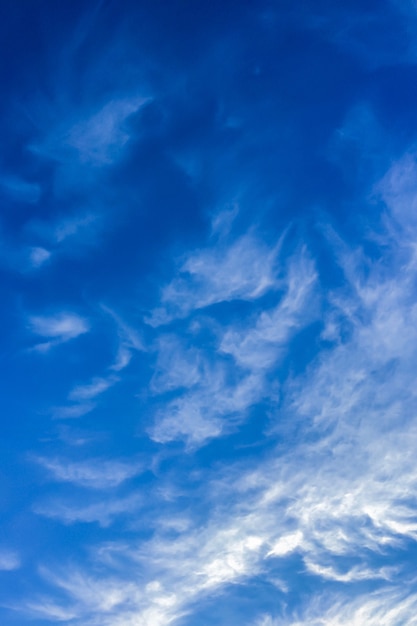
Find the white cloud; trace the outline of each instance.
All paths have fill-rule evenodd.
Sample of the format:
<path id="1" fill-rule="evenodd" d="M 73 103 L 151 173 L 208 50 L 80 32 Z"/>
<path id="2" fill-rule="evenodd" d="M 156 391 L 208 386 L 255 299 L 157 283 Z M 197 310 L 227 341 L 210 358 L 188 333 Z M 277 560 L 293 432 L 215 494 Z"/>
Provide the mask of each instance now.
<path id="1" fill-rule="evenodd" d="M 139 474 L 142 470 L 142 465 L 136 462 L 130 462 L 96 458 L 84 461 L 74 462 L 57 458 L 53 459 L 41 458 L 36 459 L 38 463 L 48 470 L 55 481 L 68 482 L 83 487 L 95 489 L 100 489 L 115 488 L 130 478 Z"/>
<path id="2" fill-rule="evenodd" d="M 204 375 L 205 364 L 199 351 L 194 347 L 184 348 L 178 338 L 174 335 L 162 335 L 158 340 L 158 356 L 151 383 L 151 388 L 154 393 L 161 393 L 183 387 L 187 388 L 199 383 Z"/>
<path id="3" fill-rule="evenodd" d="M 115 371 L 121 371 L 129 364 L 135 351 L 145 351 L 145 347 L 139 333 L 133 328 L 124 322 L 120 316 L 115 313 L 112 309 L 104 305 L 101 305 L 102 310 L 109 315 L 113 319 L 117 326 L 119 341 L 115 362 L 111 365 L 111 369 Z"/>
<path id="4" fill-rule="evenodd" d="M 151 389 L 158 394 L 176 390 L 177 396 L 157 412 L 155 426 L 150 432 L 153 439 L 161 443 L 173 440 L 185 440 L 190 447 L 203 445 L 207 440 L 220 436 L 236 428 L 245 418 L 249 408 L 264 397 L 274 395 L 270 382 L 267 386 L 265 377 L 268 369 L 285 353 L 289 340 L 317 315 L 315 302 L 316 271 L 313 264 L 303 250 L 291 260 L 286 276 L 281 277 L 286 289 L 278 305 L 271 311 L 262 313 L 245 323 L 232 324 L 224 330 L 218 330 L 218 345 L 209 359 L 207 350 L 198 349 L 192 343 L 188 348 L 174 335 L 162 335 L 157 342 L 158 356 L 154 374 L 151 383 Z M 232 363 L 224 355 L 231 355 L 236 362 Z"/>
<path id="5" fill-rule="evenodd" d="M 29 327 L 33 333 L 51 340 L 36 345 L 35 348 L 40 351 L 46 351 L 51 347 L 75 338 L 90 331 L 90 326 L 87 320 L 74 313 L 61 312 L 50 316 L 33 316 L 29 318 Z"/>
<path id="6" fill-rule="evenodd" d="M 82 402 L 91 400 L 103 393 L 112 386 L 119 380 L 116 376 L 110 376 L 106 378 L 94 377 L 90 383 L 83 385 L 79 385 L 73 388 L 68 397 L 72 401 L 78 401 Z"/>
<path id="7" fill-rule="evenodd" d="M 96 407 L 94 400 L 114 385 L 121 379 L 112 372 L 109 376 L 95 376 L 88 383 L 77 385 L 68 393 L 68 400 L 72 403 L 67 405 L 55 407 L 51 410 L 52 416 L 58 419 L 78 418 L 92 411 Z M 116 360 L 108 369 L 118 372 L 124 368 L 130 361 L 133 350 L 144 350 L 143 344 L 137 332 L 124 323 L 113 311 L 104 306 L 102 307 L 116 322 L 118 327 L 119 345 Z M 53 332 L 57 333 L 66 328 L 60 317 L 57 321 L 54 318 L 55 325 L 50 322 L 49 318 L 45 321 L 43 317 L 40 324 L 38 321 L 37 330 L 45 332 Z M 48 343 L 38 345 L 35 349 L 48 349 L 53 343 L 48 341 Z"/>
<path id="8" fill-rule="evenodd" d="M 221 236 L 225 236 L 229 234 L 231 230 L 232 225 L 239 212 L 238 205 L 236 204 L 231 207 L 220 212 L 214 215 L 212 221 L 212 234 L 217 234 Z"/>
<path id="9" fill-rule="evenodd" d="M 92 577 L 88 577 L 77 571 L 71 571 L 60 576 L 43 569 L 43 576 L 71 595 L 77 601 L 88 606 L 95 611 L 106 613 L 121 604 L 126 603 L 129 597 L 137 595 L 137 589 L 134 584 L 126 582 L 123 586 L 119 581 L 114 581 L 108 580 L 105 584 L 99 583 Z"/>
<path id="10" fill-rule="evenodd" d="M 78 418 L 89 413 L 95 408 L 95 404 L 90 402 L 84 403 L 79 403 L 71 405 L 55 407 L 51 410 L 53 417 L 57 419 L 69 419 Z"/>
<path id="11" fill-rule="evenodd" d="M 254 626 L 396 626 L 400 624 L 406 626 L 414 626 L 417 607 L 417 596 L 410 581 L 402 585 L 392 585 L 379 591 L 356 595 L 350 594 L 348 598 L 342 593 L 333 592 L 326 595 L 322 594 L 313 602 L 297 611 L 298 616 L 288 616 L 288 614 L 277 617 L 266 615 L 259 619 Z"/>
<path id="12" fill-rule="evenodd" d="M 9 549 L 0 547 L 0 571 L 12 571 L 20 568 L 21 563 L 20 558 L 17 553 Z"/>
<path id="13" fill-rule="evenodd" d="M 41 598 L 36 601 L 28 602 L 26 610 L 37 617 L 41 616 L 41 617 L 50 621 L 60 621 L 65 622 L 77 618 L 78 616 L 77 612 L 73 609 L 64 607 L 57 602 L 52 601 L 50 598 Z M 16 609 L 20 609 L 22 607 L 16 607 Z"/>
<path id="14" fill-rule="evenodd" d="M 203 445 L 209 440 L 236 428 L 245 418 L 247 409 L 259 399 L 263 392 L 263 382 L 260 376 L 250 374 L 239 378 L 235 383 L 227 383 L 226 370 L 219 362 L 214 368 L 207 367 L 199 385 L 170 402 L 157 412 L 155 424 L 150 433 L 152 439 L 160 443 L 164 443 L 174 440 L 184 440 L 190 448 Z"/>
<path id="15" fill-rule="evenodd" d="M 91 499 L 85 504 L 79 501 L 67 502 L 57 500 L 49 502 L 36 504 L 33 509 L 36 514 L 58 520 L 67 525 L 77 523 L 92 523 L 96 522 L 103 527 L 107 527 L 112 524 L 115 518 L 121 516 L 129 515 L 138 510 L 141 503 L 141 498 L 136 495 L 130 495 L 122 498 L 112 498 L 97 500 Z"/>
<path id="16" fill-rule="evenodd" d="M 415 231 L 417 227 L 417 201 L 416 197 L 417 187 L 416 177 L 417 173 L 417 158 L 416 154 L 408 153 L 401 159 L 395 162 L 382 179 L 375 187 L 374 192 L 378 196 L 384 201 L 389 211 L 389 215 L 399 222 L 403 230 L 403 236 L 410 237 L 414 239 Z"/>
<path id="17" fill-rule="evenodd" d="M 33 152 L 55 158 L 63 164 L 70 164 L 74 167 L 74 156 L 78 163 L 78 167 L 87 165 L 93 167 L 102 167 L 110 164 L 119 158 L 131 135 L 125 125 L 129 116 L 138 111 L 150 99 L 139 96 L 131 96 L 112 100 L 86 111 L 80 111 L 76 118 L 72 112 L 69 116 L 64 112 L 64 121 L 54 119 L 51 132 L 46 131 L 46 138 L 38 143 L 31 146 Z"/>
<path id="18" fill-rule="evenodd" d="M 74 338 L 88 331 L 89 330 L 89 326 L 86 320 L 74 314 L 65 313 L 61 313 L 53 316 L 34 316 L 30 318 L 30 322 L 31 330 L 38 335 L 65 340 Z"/>
<path id="19" fill-rule="evenodd" d="M 22 246 L 18 244 L 11 244 L 10 239 L 2 236 L 0 224 L 0 239 L 1 243 L 0 256 L 0 264 L 5 266 L 9 269 L 23 273 L 30 273 L 40 268 L 51 257 L 51 253 L 43 247 L 39 246 Z"/>
<path id="20" fill-rule="evenodd" d="M 314 288 L 317 276 L 314 264 L 303 253 L 291 263 L 287 276 L 285 280 L 288 284 L 287 290 L 280 303 L 272 311 L 262 311 L 253 327 L 240 330 L 231 329 L 226 332 L 220 345 L 220 351 L 232 355 L 240 366 L 252 369 L 261 369 L 270 367 L 286 347 L 291 336 L 309 321 L 317 316 L 314 305 Z"/>
<path id="21" fill-rule="evenodd" d="M 213 304 L 235 300 L 255 300 L 271 289 L 276 289 L 281 285 L 277 275 L 277 257 L 281 242 L 271 248 L 251 234 L 246 234 L 230 245 L 220 244 L 196 252 L 188 256 L 180 268 L 180 275 L 163 289 L 161 299 L 162 307 L 155 309 L 146 321 L 153 326 L 167 323 L 177 317 L 185 317 L 193 310 L 203 308 Z"/>
<path id="22" fill-rule="evenodd" d="M 41 264 L 53 255 L 62 252 L 73 255 L 79 255 L 85 245 L 91 245 L 96 243 L 98 234 L 103 227 L 105 215 L 102 211 L 100 215 L 91 210 L 81 210 L 76 212 L 61 214 L 47 220 L 34 219 L 28 222 L 25 228 L 28 236 L 42 244 L 31 248 L 31 259 L 32 265 Z"/>
<path id="23" fill-rule="evenodd" d="M 302 544 L 303 536 L 302 532 L 299 529 L 295 532 L 291 533 L 281 536 L 268 553 L 267 556 L 283 556 L 290 553 L 298 548 L 298 546 Z"/>
<path id="24" fill-rule="evenodd" d="M 30 260 L 31 265 L 35 268 L 39 268 L 50 258 L 51 254 L 49 251 L 42 247 L 32 247 L 29 254 Z"/>
<path id="25" fill-rule="evenodd" d="M 86 229 L 91 229 L 91 225 L 97 222 L 97 218 L 94 214 L 88 213 L 62 219 L 50 227 L 52 231 L 52 237 L 53 241 L 59 244 L 68 238 L 73 236 Z"/>
<path id="26" fill-rule="evenodd" d="M 118 156 L 130 137 L 129 133 L 123 126 L 127 118 L 148 102 L 150 98 L 136 97 L 114 100 L 109 102 L 87 119 L 78 122 L 69 130 L 63 142 L 76 150 L 81 163 L 87 163 L 94 166 L 100 166 L 112 163 Z"/>

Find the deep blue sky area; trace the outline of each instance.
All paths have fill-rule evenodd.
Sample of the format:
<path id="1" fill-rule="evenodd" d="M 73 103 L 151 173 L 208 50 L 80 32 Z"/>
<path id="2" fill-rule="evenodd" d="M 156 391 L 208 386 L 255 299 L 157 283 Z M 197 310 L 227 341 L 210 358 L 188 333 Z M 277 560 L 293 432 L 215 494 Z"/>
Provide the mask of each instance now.
<path id="1" fill-rule="evenodd" d="M 60 624 L 74 626 L 412 626 L 417 624 L 416 554 L 417 550 L 417 399 L 414 380 L 417 363 L 417 6 L 412 0 L 186 1 L 1 1 L 0 6 L 0 297 L 0 398 L 0 623 L 5 626 Z"/>

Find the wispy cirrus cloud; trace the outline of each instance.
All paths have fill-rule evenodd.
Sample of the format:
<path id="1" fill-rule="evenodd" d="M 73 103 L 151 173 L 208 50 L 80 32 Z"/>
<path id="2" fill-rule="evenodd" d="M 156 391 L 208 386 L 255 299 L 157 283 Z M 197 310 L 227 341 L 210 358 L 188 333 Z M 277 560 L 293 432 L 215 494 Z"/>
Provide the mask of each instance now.
<path id="1" fill-rule="evenodd" d="M 51 252 L 43 247 L 36 246 L 31 248 L 29 256 L 32 267 L 36 269 L 42 266 L 51 256 Z"/>
<path id="2" fill-rule="evenodd" d="M 85 247 L 97 244 L 98 236 L 102 229 L 104 220 L 99 218 L 91 211 L 83 211 L 47 220 L 35 218 L 28 220 L 23 226 L 19 235 L 7 238 L 1 233 L 4 238 L 0 255 L 0 261 L 2 265 L 24 274 L 32 274 L 41 269 L 50 268 L 51 262 L 60 257 L 81 256 Z"/>
<path id="3" fill-rule="evenodd" d="M 59 244 L 69 237 L 73 236 L 80 232 L 83 229 L 90 227 L 97 219 L 92 213 L 86 213 L 88 214 L 77 215 L 70 218 L 65 218 L 57 222 L 53 227 L 53 239 Z"/>
<path id="4" fill-rule="evenodd" d="M 94 498 L 84 499 L 79 498 L 67 501 L 54 499 L 50 501 L 40 502 L 35 505 L 33 509 L 36 514 L 59 521 L 66 525 L 78 523 L 98 523 L 101 527 L 105 528 L 111 525 L 117 517 L 131 517 L 139 508 L 142 502 L 141 496 L 135 494 L 131 494 L 127 496 L 121 497 Z"/>
<path id="5" fill-rule="evenodd" d="M 57 159 L 61 164 L 70 163 L 74 166 L 74 159 L 80 166 L 101 167 L 113 163 L 120 155 L 130 136 L 125 126 L 128 117 L 139 110 L 143 105 L 149 101 L 148 97 L 133 95 L 116 99 L 93 106 L 90 110 L 81 110 L 76 118 L 72 110 L 63 121 L 59 120 L 42 141 L 32 144 L 31 150 L 37 154 L 43 155 Z"/>
<path id="6" fill-rule="evenodd" d="M 401 233 L 407 237 L 414 237 L 417 225 L 416 210 L 416 193 L 417 153 L 410 151 L 392 165 L 382 179 L 375 186 L 374 192 L 376 196 L 382 199 L 389 211 L 389 215 L 395 219 L 401 226 L 403 230 Z"/>
<path id="7" fill-rule="evenodd" d="M 123 370 L 130 362 L 134 352 L 141 352 L 145 351 L 145 346 L 141 337 L 138 331 L 130 326 L 113 310 L 105 305 L 101 305 L 102 310 L 113 319 L 117 327 L 119 342 L 115 361 L 109 368 L 117 372 Z"/>
<path id="8" fill-rule="evenodd" d="M 241 330 L 231 329 L 226 331 L 220 343 L 220 351 L 233 356 L 238 366 L 258 371 L 277 363 L 279 352 L 286 349 L 290 337 L 317 316 L 314 305 L 314 301 L 316 297 L 317 273 L 313 262 L 306 255 L 304 250 L 290 262 L 288 272 L 283 281 L 286 286 L 286 292 L 282 299 L 276 307 L 270 311 L 263 310 L 259 315 L 254 324 Z"/>
<path id="9" fill-rule="evenodd" d="M 198 447 L 207 443 L 210 439 L 221 436 L 227 432 L 233 431 L 245 418 L 248 408 L 258 401 L 263 392 L 263 382 L 260 376 L 252 375 L 244 375 L 239 377 L 235 383 L 227 383 L 227 371 L 220 362 L 217 366 L 207 369 L 199 384 L 193 389 L 170 402 L 156 413 L 154 426 L 149 430 L 150 435 L 153 440 L 162 443 L 178 440 L 183 441 L 191 448 Z"/>
<path id="10" fill-rule="evenodd" d="M 187 388 L 192 387 L 201 381 L 204 376 L 207 365 L 201 352 L 196 346 L 185 347 L 175 334 L 166 334 L 159 337 L 157 343 L 157 358 L 150 386 L 152 391 L 157 394 L 180 388 Z"/>
<path id="11" fill-rule="evenodd" d="M 112 163 L 119 155 L 129 138 L 129 134 L 123 126 L 128 117 L 149 101 L 149 98 L 137 97 L 131 97 L 126 99 L 114 100 L 107 103 L 99 110 L 86 119 L 76 123 L 70 129 L 64 139 L 64 144 L 76 150 L 81 163 L 85 163 L 95 166 L 102 166 Z"/>
<path id="12" fill-rule="evenodd" d="M 54 418 L 59 419 L 72 419 L 81 417 L 91 412 L 95 407 L 95 402 L 81 402 L 77 403 L 68 405 L 56 406 L 51 409 L 51 413 Z"/>
<path id="13" fill-rule="evenodd" d="M 184 388 L 176 397 L 157 413 L 155 427 L 150 431 L 153 439 L 159 442 L 182 439 L 192 446 L 201 445 L 210 439 L 234 430 L 245 418 L 249 408 L 271 394 L 270 383 L 265 382 L 267 371 L 273 365 L 277 366 L 285 353 L 289 340 L 317 316 L 314 305 L 317 274 L 313 263 L 303 250 L 294 256 L 281 279 L 281 288 L 283 292 L 278 304 L 270 311 L 263 311 L 251 315 L 247 321 L 234 322 L 224 328 L 217 329 L 212 353 L 197 348 L 193 343 L 198 338 L 188 337 L 192 347 L 186 348 L 174 336 L 162 335 L 158 344 L 158 357 L 151 385 L 153 391 L 160 394 L 172 390 Z"/>
<path id="14" fill-rule="evenodd" d="M 49 472 L 51 479 L 60 482 L 65 482 L 87 488 L 96 489 L 105 489 L 117 487 L 130 478 L 139 474 L 143 469 L 143 465 L 135 461 L 112 460 L 97 458 L 81 461 L 74 461 L 57 458 L 53 458 L 39 457 L 34 460 Z"/>
<path id="15" fill-rule="evenodd" d="M 41 266 L 48 259 L 54 259 L 56 255 L 73 256 L 79 256 L 84 247 L 96 245 L 100 234 L 103 229 L 104 215 L 99 216 L 91 209 L 67 212 L 48 219 L 35 218 L 28 221 L 25 226 L 25 236 L 38 244 L 30 247 L 32 265 L 36 267 Z"/>
<path id="16" fill-rule="evenodd" d="M 79 401 L 83 402 L 92 400 L 103 393 L 112 386 L 119 380 L 116 376 L 110 376 L 105 378 L 95 377 L 89 383 L 82 385 L 78 385 L 73 388 L 69 394 L 68 398 L 72 401 Z"/>
<path id="17" fill-rule="evenodd" d="M 18 554 L 14 551 L 8 548 L 0 547 L 0 571 L 13 571 L 19 569 L 21 565 L 21 560 Z"/>
<path id="18" fill-rule="evenodd" d="M 294 615 L 290 616 L 287 611 L 276 617 L 269 615 L 264 615 L 255 622 L 254 626 L 359 626 L 366 624 L 372 626 L 396 626 L 400 624 L 413 624 L 417 605 L 414 581 L 410 580 L 404 586 L 390 585 L 387 589 L 357 595 L 348 599 L 341 593 L 333 592 L 325 596 L 320 594 L 318 598 L 308 606 L 294 611 Z"/>
<path id="19" fill-rule="evenodd" d="M 93 376 L 88 382 L 75 385 L 69 392 L 67 398 L 70 404 L 59 406 L 55 406 L 50 410 L 54 418 L 61 419 L 79 418 L 91 412 L 96 406 L 96 400 L 109 389 L 120 382 L 121 378 L 119 374 L 129 363 L 135 351 L 145 351 L 145 346 L 138 332 L 124 322 L 120 316 L 106 306 L 102 305 L 101 309 L 115 321 L 117 326 L 117 340 L 118 346 L 115 360 L 107 368 L 107 374 L 100 376 Z"/>
<path id="20" fill-rule="evenodd" d="M 24 274 L 29 274 L 41 268 L 51 256 L 51 252 L 43 246 L 12 245 L 9 241 L 3 240 L 2 243 L 2 248 L 0 256 L 0 261 L 1 265 L 12 269 Z"/>
<path id="21" fill-rule="evenodd" d="M 35 601 L 28 603 L 26 610 L 27 613 L 37 617 L 41 617 L 50 621 L 57 620 L 61 622 L 72 620 L 78 617 L 77 611 L 73 609 L 64 607 L 57 602 L 44 598 L 40 598 Z"/>
<path id="22" fill-rule="evenodd" d="M 90 331 L 90 324 L 86 319 L 74 313 L 66 312 L 61 312 L 53 315 L 45 316 L 33 316 L 29 317 L 29 328 L 34 334 L 39 335 L 49 340 L 36 345 L 35 349 L 39 351 L 47 351 L 52 347 L 76 338 Z"/>
<path id="23" fill-rule="evenodd" d="M 161 296 L 162 307 L 155 309 L 147 320 L 149 324 L 156 326 L 168 323 L 177 317 L 186 317 L 191 311 L 201 309 L 213 304 L 235 300 L 255 300 L 270 290 L 279 288 L 280 282 L 278 278 L 277 257 L 281 242 L 271 249 L 263 241 L 250 234 L 246 234 L 230 244 L 222 243 L 197 251 L 189 255 L 179 268 L 179 276 L 163 288 Z"/>
<path id="24" fill-rule="evenodd" d="M 91 379 L 88 383 L 75 385 L 68 394 L 67 398 L 70 404 L 60 406 L 56 406 L 51 409 L 51 413 L 55 419 L 70 419 L 79 418 L 89 413 L 95 409 L 96 405 L 96 401 L 100 396 L 117 383 L 119 382 L 119 377 L 113 375 L 102 377 L 96 376 Z"/>

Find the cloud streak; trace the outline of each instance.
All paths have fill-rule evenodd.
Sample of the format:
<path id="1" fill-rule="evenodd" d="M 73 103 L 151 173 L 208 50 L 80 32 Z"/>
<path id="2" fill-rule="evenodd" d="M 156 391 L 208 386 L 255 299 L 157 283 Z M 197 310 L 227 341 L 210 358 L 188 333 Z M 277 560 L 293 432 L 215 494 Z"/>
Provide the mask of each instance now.
<path id="1" fill-rule="evenodd" d="M 83 487 L 94 489 L 109 489 L 117 487 L 127 480 L 137 475 L 143 470 L 142 465 L 136 462 L 132 462 L 103 459 L 93 459 L 84 461 L 74 462 L 57 458 L 53 459 L 43 458 L 37 458 L 37 462 L 48 471 L 52 479 L 59 482 L 66 482 Z"/>
<path id="2" fill-rule="evenodd" d="M 46 316 L 31 316 L 29 319 L 29 327 L 32 332 L 50 340 L 40 343 L 35 346 L 36 350 L 42 352 L 47 351 L 52 347 L 76 338 L 90 331 L 90 325 L 88 321 L 75 313 L 65 312 L 61 312 L 54 315 Z"/>

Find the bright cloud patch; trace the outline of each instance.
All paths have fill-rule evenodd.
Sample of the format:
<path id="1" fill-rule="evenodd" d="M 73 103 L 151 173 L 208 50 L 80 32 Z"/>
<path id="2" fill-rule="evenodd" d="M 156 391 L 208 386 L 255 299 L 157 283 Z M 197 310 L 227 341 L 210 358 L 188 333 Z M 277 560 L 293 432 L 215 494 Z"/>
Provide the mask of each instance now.
<path id="1" fill-rule="evenodd" d="M 255 300 L 269 290 L 279 286 L 276 267 L 278 247 L 270 249 L 257 239 L 250 235 L 245 235 L 229 246 L 217 245 L 190 255 L 180 267 L 180 276 L 163 288 L 161 300 L 164 306 L 155 310 L 149 321 L 153 326 L 169 322 L 172 318 L 185 316 L 195 309 L 200 309 L 221 302 L 235 300 Z"/>
<path id="2" fill-rule="evenodd" d="M 75 314 L 62 312 L 51 316 L 33 316 L 29 318 L 29 326 L 32 332 L 50 340 L 36 345 L 36 349 L 40 351 L 44 351 L 55 345 L 68 341 L 88 332 L 90 330 L 90 326 L 87 320 Z"/>
<path id="3" fill-rule="evenodd" d="M 61 313 L 54 316 L 45 317 L 39 316 L 30 317 L 30 322 L 32 331 L 37 334 L 46 337 L 57 338 L 62 340 L 66 340 L 74 338 L 88 331 L 89 327 L 86 321 L 80 317 L 74 314 Z"/>
<path id="4" fill-rule="evenodd" d="M 87 401 L 92 399 L 101 394 L 114 384 L 117 380 L 114 376 L 106 378 L 95 378 L 89 383 L 85 385 L 76 386 L 69 394 L 69 399 L 77 401 Z"/>

